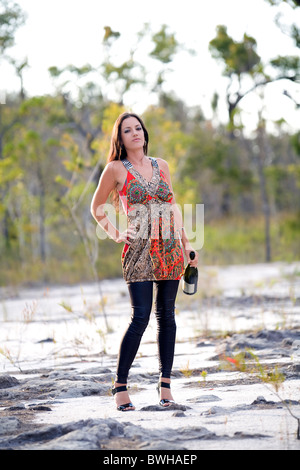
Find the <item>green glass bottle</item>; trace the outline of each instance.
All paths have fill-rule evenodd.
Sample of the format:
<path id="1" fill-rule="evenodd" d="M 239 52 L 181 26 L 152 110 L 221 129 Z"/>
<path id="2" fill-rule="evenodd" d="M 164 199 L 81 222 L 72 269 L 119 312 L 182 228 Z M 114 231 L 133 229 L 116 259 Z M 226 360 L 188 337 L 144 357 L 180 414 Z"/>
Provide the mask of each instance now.
<path id="1" fill-rule="evenodd" d="M 196 293 L 197 292 L 198 274 L 198 269 L 195 267 L 190 266 L 190 264 L 188 264 L 185 269 L 185 271 L 182 280 L 183 288 L 183 292 L 188 295 L 192 295 Z M 189 256 L 192 261 L 195 257 L 195 252 L 191 251 L 189 255 Z"/>

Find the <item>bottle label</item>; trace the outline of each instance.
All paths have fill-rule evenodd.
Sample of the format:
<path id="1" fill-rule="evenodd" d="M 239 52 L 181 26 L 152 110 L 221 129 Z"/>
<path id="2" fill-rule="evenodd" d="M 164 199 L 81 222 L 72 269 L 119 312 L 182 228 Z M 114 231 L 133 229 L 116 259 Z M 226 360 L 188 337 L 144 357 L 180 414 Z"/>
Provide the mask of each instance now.
<path id="1" fill-rule="evenodd" d="M 195 291 L 195 286 L 194 284 L 190 284 L 188 283 L 183 279 L 182 278 L 183 287 L 183 291 L 189 294 L 193 294 Z"/>

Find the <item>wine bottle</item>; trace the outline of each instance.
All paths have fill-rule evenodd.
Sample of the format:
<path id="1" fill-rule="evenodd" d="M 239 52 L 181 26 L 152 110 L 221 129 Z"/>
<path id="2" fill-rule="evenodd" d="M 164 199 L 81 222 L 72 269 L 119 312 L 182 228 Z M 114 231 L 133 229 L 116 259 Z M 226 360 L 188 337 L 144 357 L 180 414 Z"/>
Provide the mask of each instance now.
<path id="1" fill-rule="evenodd" d="M 190 264 L 188 264 L 185 269 L 185 270 L 182 281 L 183 285 L 183 291 L 185 294 L 192 295 L 196 293 L 197 292 L 198 274 L 198 269 L 195 267 L 190 266 Z M 192 261 L 195 257 L 195 252 L 191 251 L 189 255 L 189 256 Z"/>

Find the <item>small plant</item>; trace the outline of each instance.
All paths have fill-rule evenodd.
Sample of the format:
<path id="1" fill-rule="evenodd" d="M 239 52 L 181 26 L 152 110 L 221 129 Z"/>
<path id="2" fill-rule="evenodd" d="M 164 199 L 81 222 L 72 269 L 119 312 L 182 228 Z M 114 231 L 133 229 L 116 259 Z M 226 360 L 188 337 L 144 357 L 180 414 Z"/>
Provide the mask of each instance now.
<path id="1" fill-rule="evenodd" d="M 230 370 L 237 370 L 240 372 L 247 372 L 247 365 L 245 360 L 245 356 L 246 356 L 245 352 L 241 352 L 232 357 L 223 355 L 220 357 L 221 361 L 220 366 L 221 369 Z"/>
<path id="2" fill-rule="evenodd" d="M 73 310 L 70 304 L 68 304 L 64 301 L 62 301 L 57 305 L 59 305 L 63 308 L 70 313 L 73 313 Z"/>
<path id="3" fill-rule="evenodd" d="M 33 319 L 36 313 L 38 304 L 37 305 L 37 301 L 33 301 L 31 305 L 30 305 L 26 303 L 24 308 L 22 312 L 23 314 L 23 319 L 25 323 L 30 323 Z"/>
<path id="4" fill-rule="evenodd" d="M 99 329 L 97 329 L 96 332 L 97 333 L 99 334 L 102 344 L 103 348 L 103 353 L 106 354 L 107 354 L 106 347 L 106 334 L 103 330 Z"/>
<path id="5" fill-rule="evenodd" d="M 207 372 L 206 371 L 202 371 L 201 376 L 203 380 L 204 383 L 206 383 Z"/>
<path id="6" fill-rule="evenodd" d="M 247 350 L 238 353 L 232 357 L 226 356 L 224 355 L 220 357 L 221 361 L 221 368 L 226 369 L 233 369 L 243 373 L 254 375 L 265 385 L 271 385 L 273 389 L 272 391 L 277 397 L 283 405 L 285 405 L 288 411 L 293 418 L 297 420 L 298 424 L 297 433 L 297 439 L 300 439 L 300 418 L 295 415 L 290 409 L 288 401 L 282 399 L 279 393 L 280 388 L 285 379 L 283 374 L 279 370 L 277 366 L 272 369 L 261 364 L 257 355 L 255 355 L 251 350 Z M 246 362 L 247 357 L 253 360 L 252 362 Z"/>
<path id="7" fill-rule="evenodd" d="M 18 362 L 19 361 L 14 360 L 8 348 L 6 347 L 2 348 L 0 348 L 0 355 L 4 356 L 12 365 L 19 369 L 20 372 L 22 372 L 22 370 Z"/>
<path id="8" fill-rule="evenodd" d="M 202 383 L 205 387 L 206 383 L 207 371 L 203 370 L 201 373 L 201 376 L 203 380 L 203 382 L 200 382 L 200 379 L 199 381 L 200 386 Z"/>
<path id="9" fill-rule="evenodd" d="M 190 368 L 189 365 L 189 361 L 188 359 L 186 366 L 184 366 L 184 367 L 180 369 L 180 372 L 187 378 L 191 377 L 191 376 L 193 372 Z"/>

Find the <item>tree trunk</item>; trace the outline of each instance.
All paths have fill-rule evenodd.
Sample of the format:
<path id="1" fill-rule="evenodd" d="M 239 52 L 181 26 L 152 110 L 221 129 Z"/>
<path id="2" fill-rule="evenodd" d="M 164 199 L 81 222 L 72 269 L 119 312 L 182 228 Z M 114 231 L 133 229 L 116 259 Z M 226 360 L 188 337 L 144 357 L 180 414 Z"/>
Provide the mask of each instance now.
<path id="1" fill-rule="evenodd" d="M 38 172 L 37 170 L 39 185 L 39 243 L 40 257 L 43 263 L 45 262 L 46 258 L 46 249 L 45 226 L 45 191 L 43 177 L 40 166 L 39 168 L 38 166 Z"/>
<path id="2" fill-rule="evenodd" d="M 262 207 L 264 217 L 265 233 L 265 261 L 270 263 L 271 259 L 271 248 L 270 225 L 270 218 L 271 214 L 266 181 L 264 170 L 267 159 L 267 150 L 265 130 L 264 126 L 261 123 L 258 128 L 257 141 L 259 150 L 256 159 L 258 170 Z"/>

